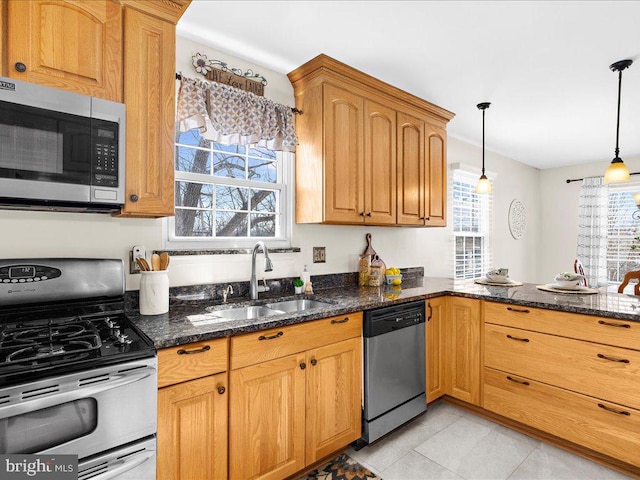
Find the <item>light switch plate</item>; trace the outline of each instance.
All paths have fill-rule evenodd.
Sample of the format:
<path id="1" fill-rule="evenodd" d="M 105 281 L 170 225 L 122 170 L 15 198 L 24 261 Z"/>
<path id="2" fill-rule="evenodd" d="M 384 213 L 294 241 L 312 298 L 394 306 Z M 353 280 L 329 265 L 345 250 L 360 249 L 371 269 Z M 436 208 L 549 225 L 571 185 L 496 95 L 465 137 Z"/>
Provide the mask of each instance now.
<path id="1" fill-rule="evenodd" d="M 129 252 L 130 262 L 130 267 L 129 265 L 130 274 L 135 274 L 140 273 L 140 268 L 134 258 L 141 257 L 146 258 L 146 250 L 144 246 L 137 245 L 131 248 L 133 249 Z"/>
<path id="2" fill-rule="evenodd" d="M 313 247 L 313 263 L 326 263 L 326 247 Z"/>

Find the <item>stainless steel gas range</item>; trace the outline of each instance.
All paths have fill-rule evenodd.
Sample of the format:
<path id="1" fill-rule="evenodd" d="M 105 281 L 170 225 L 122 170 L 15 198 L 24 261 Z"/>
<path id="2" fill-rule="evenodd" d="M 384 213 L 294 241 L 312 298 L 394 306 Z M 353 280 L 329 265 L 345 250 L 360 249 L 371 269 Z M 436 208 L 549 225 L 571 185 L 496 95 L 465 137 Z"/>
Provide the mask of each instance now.
<path id="1" fill-rule="evenodd" d="M 79 479 L 155 480 L 156 457 L 155 444 L 157 404 L 157 362 L 155 349 L 149 339 L 131 324 L 124 313 L 124 268 L 121 260 L 81 259 L 0 259 L 0 453 L 76 454 L 79 458 Z"/>

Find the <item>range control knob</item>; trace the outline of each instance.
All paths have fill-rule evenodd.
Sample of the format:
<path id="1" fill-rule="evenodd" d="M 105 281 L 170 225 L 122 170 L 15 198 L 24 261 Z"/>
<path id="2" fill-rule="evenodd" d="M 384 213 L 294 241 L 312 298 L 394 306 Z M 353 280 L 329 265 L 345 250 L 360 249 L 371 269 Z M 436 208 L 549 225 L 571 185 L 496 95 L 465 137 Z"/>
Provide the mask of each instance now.
<path id="1" fill-rule="evenodd" d="M 105 319 L 104 319 L 107 326 L 111 329 L 113 329 L 117 327 L 118 326 L 116 322 L 109 317 L 105 317 Z"/>
<path id="2" fill-rule="evenodd" d="M 124 334 L 118 331 L 115 336 L 116 336 L 116 345 L 128 345 L 132 343 L 132 341 L 128 339 L 127 335 Z"/>

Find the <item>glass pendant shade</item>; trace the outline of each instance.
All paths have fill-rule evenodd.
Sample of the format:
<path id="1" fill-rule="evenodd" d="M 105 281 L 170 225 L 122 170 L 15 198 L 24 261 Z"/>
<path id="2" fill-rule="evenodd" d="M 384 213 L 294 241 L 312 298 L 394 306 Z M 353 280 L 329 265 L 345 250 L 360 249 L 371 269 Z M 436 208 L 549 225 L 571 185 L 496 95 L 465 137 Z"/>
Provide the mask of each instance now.
<path id="1" fill-rule="evenodd" d="M 475 193 L 478 194 L 488 194 L 492 192 L 492 186 L 490 180 L 483 174 L 479 179 L 476 185 Z"/>
<path id="2" fill-rule="evenodd" d="M 630 173 L 628 168 L 621 159 L 613 160 L 607 169 L 604 176 L 604 182 L 605 184 L 626 182 L 630 180 Z"/>
<path id="3" fill-rule="evenodd" d="M 633 196 L 635 204 L 640 208 L 640 193 L 634 193 Z"/>

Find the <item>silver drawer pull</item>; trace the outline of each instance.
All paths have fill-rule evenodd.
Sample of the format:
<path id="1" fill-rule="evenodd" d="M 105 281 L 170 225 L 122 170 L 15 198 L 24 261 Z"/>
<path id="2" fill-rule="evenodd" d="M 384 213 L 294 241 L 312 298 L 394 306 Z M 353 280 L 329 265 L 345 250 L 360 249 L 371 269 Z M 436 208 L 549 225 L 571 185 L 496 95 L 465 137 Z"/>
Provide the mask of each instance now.
<path id="1" fill-rule="evenodd" d="M 513 340 L 524 342 L 528 342 L 531 341 L 527 338 L 521 338 L 513 336 L 509 334 L 507 334 L 506 337 Z"/>
<path id="2" fill-rule="evenodd" d="M 601 320 L 597 322 L 599 323 L 599 324 L 607 326 L 625 328 L 630 328 L 632 327 L 628 324 L 622 324 L 607 322 Z"/>
<path id="3" fill-rule="evenodd" d="M 258 338 L 259 341 L 265 340 L 269 340 L 278 338 L 282 336 L 283 336 L 283 332 L 281 330 L 274 335 L 270 336 L 266 336 L 262 335 L 259 337 Z"/>
<path id="4" fill-rule="evenodd" d="M 597 357 L 603 359 L 614 362 L 629 364 L 631 362 L 627 359 L 620 359 L 612 357 L 607 356 L 602 354 L 597 354 Z"/>
<path id="5" fill-rule="evenodd" d="M 617 414 L 628 416 L 630 416 L 630 412 L 623 410 L 618 410 L 607 406 L 603 404 L 599 403 L 598 407 L 610 412 Z"/>
<path id="6" fill-rule="evenodd" d="M 194 354 L 203 353 L 207 351 L 211 348 L 209 345 L 205 345 L 204 347 L 196 349 L 190 350 L 181 349 L 177 351 L 178 356 L 179 355 L 190 354 Z"/>
<path id="7" fill-rule="evenodd" d="M 529 382 L 516 379 L 515 379 L 510 376 L 505 377 L 510 381 L 521 385 L 529 386 L 530 384 Z"/>
<path id="8" fill-rule="evenodd" d="M 510 311 L 521 313 L 530 313 L 530 310 L 528 309 L 519 309 L 511 307 L 507 307 L 507 310 Z"/>

